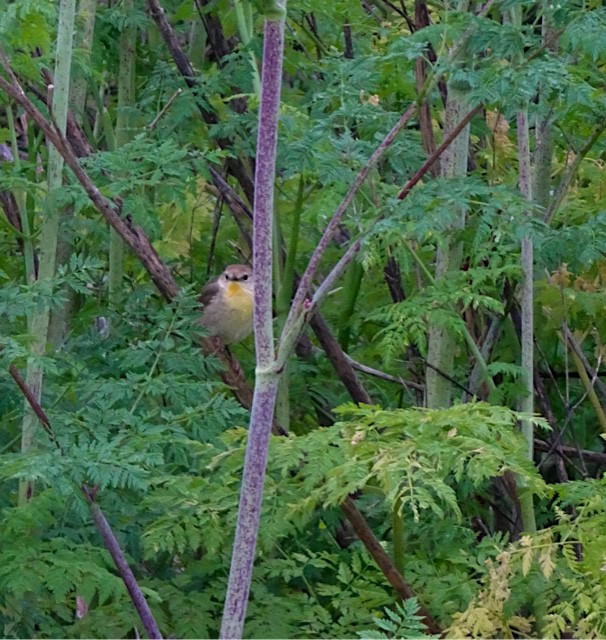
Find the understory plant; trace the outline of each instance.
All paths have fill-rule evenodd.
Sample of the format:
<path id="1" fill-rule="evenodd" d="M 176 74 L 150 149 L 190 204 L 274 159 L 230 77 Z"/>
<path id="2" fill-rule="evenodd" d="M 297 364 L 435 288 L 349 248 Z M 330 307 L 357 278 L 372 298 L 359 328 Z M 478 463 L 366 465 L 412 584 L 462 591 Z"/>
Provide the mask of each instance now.
<path id="1" fill-rule="evenodd" d="M 86 3 L 14 0 L 0 17 L 0 592 L 0 621 L 4 637 L 474 637 L 598 637 L 604 634 L 604 401 L 606 195 L 603 191 L 605 11 L 598 3 L 453 2 L 291 2 L 136 0 L 119 3 Z M 226 349 L 206 335 L 200 319 L 199 288 L 228 264 L 253 262 L 255 282 L 255 336 Z"/>

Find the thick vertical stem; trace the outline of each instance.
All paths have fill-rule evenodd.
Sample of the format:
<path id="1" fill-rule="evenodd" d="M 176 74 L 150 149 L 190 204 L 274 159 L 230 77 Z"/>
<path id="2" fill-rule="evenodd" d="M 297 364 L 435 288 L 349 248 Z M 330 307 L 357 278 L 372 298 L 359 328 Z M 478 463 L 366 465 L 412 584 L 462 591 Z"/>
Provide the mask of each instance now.
<path id="1" fill-rule="evenodd" d="M 96 0 L 79 0 L 76 19 L 75 47 L 80 50 L 84 60 L 89 61 L 92 48 L 97 4 Z M 62 288 L 62 295 L 65 299 L 65 303 L 52 310 L 48 339 L 49 344 L 56 347 L 62 344 L 68 332 L 70 319 L 75 305 L 75 292 L 64 284 Z M 80 125 L 83 121 L 86 101 L 87 87 L 87 77 L 82 72 L 78 75 L 72 75 L 70 93 L 70 109 L 73 113 L 75 121 Z M 59 235 L 57 250 L 57 265 L 66 264 L 71 253 L 73 240 L 69 224 L 73 216 L 73 206 L 62 212 L 62 219 L 60 224 L 64 227 Z"/>
<path id="2" fill-rule="evenodd" d="M 428 361 L 433 367 L 428 367 L 426 375 L 427 397 L 427 407 L 432 408 L 447 407 L 451 404 L 452 384 L 449 379 L 441 375 L 436 370 L 440 370 L 452 378 L 454 366 L 454 355 L 456 343 L 456 335 L 446 327 L 432 325 L 429 330 L 428 353 Z M 459 135 L 445 151 L 441 158 L 440 175 L 444 178 L 452 178 L 466 174 L 469 142 L 469 126 L 466 126 Z M 437 284 L 448 278 L 450 272 L 459 269 L 462 257 L 462 247 L 460 243 L 452 244 L 448 239 L 444 239 L 437 248 L 435 280 Z M 464 95 L 453 88 L 449 87 L 446 110 L 445 136 L 456 127 L 468 110 Z M 465 210 L 461 208 L 452 226 L 453 230 L 464 228 L 465 220 Z"/>
<path id="3" fill-rule="evenodd" d="M 254 299 L 254 322 L 256 357 L 256 376 L 249 434 L 245 458 L 237 526 L 221 630 L 221 638 L 241 638 L 242 634 L 252 574 L 260 516 L 268 448 L 280 372 L 276 370 L 274 344 L 272 310 L 272 265 L 273 207 L 276 153 L 284 38 L 285 2 L 281 14 L 265 21 L 261 98 L 260 104 L 255 185 L 253 241 Z"/>
<path id="4" fill-rule="evenodd" d="M 521 290 L 521 363 L 525 384 L 525 392 L 520 401 L 520 410 L 531 415 L 534 411 L 534 390 L 533 386 L 534 356 L 533 330 L 534 326 L 533 311 L 533 241 L 528 235 L 522 239 L 521 254 L 521 263 L 523 278 Z M 520 189 L 529 202 L 532 199 L 530 150 L 529 145 L 528 116 L 527 109 L 522 109 L 517 116 L 518 147 L 519 163 L 519 183 Z M 536 526 L 532 494 L 528 494 L 521 485 L 520 500 L 524 530 L 529 531 L 536 531 Z M 527 455 L 529 459 L 533 459 L 534 446 L 533 423 L 529 420 L 523 420 L 521 426 L 522 432 L 527 442 Z"/>
<path id="5" fill-rule="evenodd" d="M 262 73 L 262 97 L 260 110 L 257 146 L 257 160 L 255 182 L 255 197 L 253 239 L 253 264 L 255 287 L 254 325 L 257 368 L 262 370 L 272 367 L 275 358 L 272 313 L 272 262 L 273 210 L 275 167 L 282 68 L 284 21 L 267 20 L 265 26 L 264 55 Z"/>
<path id="6" fill-rule="evenodd" d="M 270 379 L 266 376 L 262 378 L 257 375 L 250 421 L 250 427 L 243 474 L 237 525 L 220 636 L 225 639 L 241 638 L 246 613 L 257 540 L 270 433 L 277 389 L 278 377 Z"/>
<path id="7" fill-rule="evenodd" d="M 551 177 L 554 146 L 554 128 L 552 118 L 548 113 L 544 117 L 540 117 L 537 121 L 535 130 L 536 142 L 536 148 L 534 154 L 534 170 L 533 191 L 534 201 L 547 210 L 551 197 Z M 542 31 L 542 37 L 543 45 L 547 47 L 553 52 L 557 49 L 557 39 L 554 28 L 549 23 L 547 8 L 548 0 L 543 0 Z M 544 98 L 541 91 L 540 98 L 542 102 Z"/>
<path id="8" fill-rule="evenodd" d="M 76 47 L 81 50 L 86 61 L 90 60 L 90 55 L 92 48 L 96 15 L 97 0 L 79 0 L 77 15 Z M 73 79 L 72 84 L 70 106 L 77 122 L 82 122 L 86 100 L 87 86 L 87 77 L 81 73 Z"/>
<path id="9" fill-rule="evenodd" d="M 68 105 L 75 11 L 76 0 L 61 0 L 59 14 L 52 111 L 57 127 L 64 133 L 66 128 Z M 40 232 L 39 270 L 38 279 L 50 282 L 55 274 L 57 242 L 60 213 L 52 203 L 52 193 L 62 186 L 64 161 L 58 150 L 52 144 L 49 149 L 48 170 L 47 180 L 49 197 Z M 46 350 L 50 316 L 50 303 L 46 299 L 40 308 L 35 311 L 31 319 L 32 351 L 33 356 L 41 356 Z M 21 451 L 27 451 L 33 446 L 36 432 L 37 419 L 26 401 L 22 429 Z M 43 376 L 41 366 L 36 362 L 28 362 L 26 381 L 38 402 L 40 400 Z M 21 482 L 18 500 L 22 503 L 31 497 L 33 489 L 32 482 Z"/>
<path id="10" fill-rule="evenodd" d="M 131 137 L 131 112 L 135 99 L 136 42 L 136 27 L 128 21 L 134 9 L 134 0 L 123 0 L 123 10 L 126 22 L 120 35 L 120 54 L 118 84 L 118 106 L 116 124 L 116 147 L 118 148 L 125 144 Z M 115 229 L 110 228 L 109 255 L 109 296 L 110 304 L 116 305 L 121 293 L 123 273 L 124 251 L 124 242 Z"/>

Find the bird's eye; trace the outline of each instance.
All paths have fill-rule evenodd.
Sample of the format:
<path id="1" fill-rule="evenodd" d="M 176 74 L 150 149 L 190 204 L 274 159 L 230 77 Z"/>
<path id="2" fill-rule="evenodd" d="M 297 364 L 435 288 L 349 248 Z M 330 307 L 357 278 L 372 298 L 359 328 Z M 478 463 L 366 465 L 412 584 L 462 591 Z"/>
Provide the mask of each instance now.
<path id="1" fill-rule="evenodd" d="M 227 274 L 225 274 L 225 279 L 229 280 L 229 275 Z"/>
<path id="2" fill-rule="evenodd" d="M 248 275 L 246 274 L 242 276 L 242 280 L 244 281 L 248 280 Z"/>

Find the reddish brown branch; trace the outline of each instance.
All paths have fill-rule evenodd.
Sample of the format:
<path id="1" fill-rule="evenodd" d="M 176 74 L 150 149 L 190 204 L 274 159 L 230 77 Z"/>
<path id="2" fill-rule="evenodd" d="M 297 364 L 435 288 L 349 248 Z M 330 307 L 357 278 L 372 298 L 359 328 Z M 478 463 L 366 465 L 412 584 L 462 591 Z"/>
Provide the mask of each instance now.
<path id="1" fill-rule="evenodd" d="M 462 131 L 476 114 L 483 108 L 482 105 L 478 105 L 471 110 L 445 138 L 438 148 L 434 151 L 420 168 L 408 181 L 399 193 L 397 197 L 401 200 L 405 198 L 410 192 L 414 186 L 418 183 L 440 157 L 446 149 Z"/>
<path id="2" fill-rule="evenodd" d="M 416 597 L 415 592 L 402 576 L 395 566 L 370 528 L 366 520 L 357 507 L 352 498 L 347 498 L 340 507 L 347 517 L 358 537 L 363 543 L 381 570 L 400 598 L 405 599 Z M 437 635 L 441 634 L 441 629 L 426 608 L 420 605 L 419 612 L 430 633 Z"/>
<path id="3" fill-rule="evenodd" d="M 187 86 L 192 89 L 200 89 L 197 74 L 180 45 L 178 38 L 168 20 L 165 13 L 158 0 L 147 0 L 150 13 L 157 26 L 172 57 Z M 239 183 L 248 201 L 252 204 L 254 197 L 254 188 L 252 180 L 242 161 L 236 158 L 230 157 L 226 161 L 229 170 Z M 217 115 L 207 102 L 206 103 L 201 96 L 196 103 L 204 122 L 209 125 L 216 125 L 219 121 Z M 222 149 L 230 149 L 233 145 L 232 141 L 225 138 L 217 138 L 217 144 Z"/>
<path id="4" fill-rule="evenodd" d="M 326 322 L 320 314 L 316 312 L 310 320 L 310 325 L 334 368 L 355 403 L 372 404 L 372 398 L 358 378 L 350 362 L 331 332 Z"/>
<path id="5" fill-rule="evenodd" d="M 44 429 L 63 456 L 64 452 L 52 428 L 50 421 L 48 417 L 38 402 L 34 394 L 29 387 L 14 364 L 9 365 L 9 373 L 19 388 L 26 399 L 32 410 L 42 425 Z"/>
<path id="6" fill-rule="evenodd" d="M 110 200 L 103 196 L 80 164 L 77 156 L 67 138 L 55 127 L 50 123 L 25 94 L 4 55 L 0 53 L 0 62 L 11 79 L 12 84 L 0 75 L 0 89 L 19 103 L 43 132 L 49 141 L 55 146 L 86 192 L 93 204 L 106 220 L 117 232 L 138 257 L 160 292 L 167 301 L 171 301 L 179 292 L 179 287 L 169 270 L 160 258 L 143 230 L 139 227 L 132 225 L 131 219 L 121 217 L 121 202 Z M 239 362 L 224 349 L 208 341 L 203 341 L 203 347 L 206 353 L 215 353 L 227 368 L 223 373 L 223 380 L 231 388 L 238 399 L 245 407 L 250 407 L 252 392 L 244 377 Z M 91 148 L 82 141 L 78 133 L 79 129 L 74 121 L 72 130 L 79 142 L 80 152 L 88 154 Z"/>
<path id="7" fill-rule="evenodd" d="M 44 133 L 46 137 L 57 149 L 95 206 L 126 243 L 138 256 L 162 295 L 170 301 L 177 295 L 179 288 L 170 272 L 160 259 L 153 246 L 140 227 L 133 225 L 129 219 L 121 217 L 121 202 L 110 200 L 103 196 L 79 163 L 76 155 L 66 137 L 48 121 L 25 94 L 23 90 L 15 79 L 10 83 L 0 75 L 0 89 L 22 106 L 28 115 Z M 0 61 L 10 77 L 15 78 L 6 59 L 2 54 Z"/>

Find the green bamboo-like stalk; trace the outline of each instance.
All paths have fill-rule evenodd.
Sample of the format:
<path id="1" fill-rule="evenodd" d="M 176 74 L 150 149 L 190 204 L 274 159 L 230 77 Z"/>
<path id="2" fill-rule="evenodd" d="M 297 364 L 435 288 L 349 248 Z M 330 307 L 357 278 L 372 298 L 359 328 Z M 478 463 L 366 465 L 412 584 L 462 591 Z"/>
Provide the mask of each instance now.
<path id="1" fill-rule="evenodd" d="M 53 117 L 59 129 L 65 133 L 67 118 L 76 0 L 60 0 L 52 108 Z M 60 215 L 52 203 L 53 192 L 62 187 L 64 162 L 62 157 L 55 147 L 51 145 L 49 151 L 47 179 L 48 193 L 47 204 L 40 230 L 39 265 L 38 281 L 45 282 L 50 286 L 55 275 L 57 243 Z M 41 396 L 43 373 L 38 359 L 46 350 L 50 316 L 50 300 L 46 299 L 39 308 L 34 311 L 31 317 L 31 331 L 32 337 L 31 352 L 33 357 L 28 363 L 26 379 L 27 384 L 39 402 Z M 21 450 L 25 453 L 34 445 L 37 427 L 37 419 L 28 402 L 25 402 L 22 427 Z M 22 481 L 19 488 L 19 503 L 22 504 L 31 497 L 34 484 L 28 481 Z"/>
<path id="2" fill-rule="evenodd" d="M 234 0 L 234 5 L 239 35 L 243 45 L 248 46 L 252 38 L 253 34 L 252 11 L 251 0 Z M 257 96 L 260 95 L 261 82 L 257 62 L 253 52 L 249 50 L 249 59 L 253 76 L 252 80 L 254 89 Z"/>
<path id="3" fill-rule="evenodd" d="M 491 392 L 496 391 L 496 386 L 489 374 L 487 364 L 484 356 L 476 344 L 467 326 L 463 325 L 463 335 L 468 346 L 475 360 L 474 370 L 477 368 L 485 381 Z M 406 243 L 406 246 L 418 265 L 431 285 L 436 286 L 436 280 L 413 248 L 410 243 Z"/>
<path id="4" fill-rule="evenodd" d="M 522 281 L 520 296 L 521 314 L 521 366 L 525 389 L 518 403 L 520 411 L 530 415 L 534 413 L 534 285 L 534 248 L 532 238 L 527 235 L 521 240 L 521 259 Z M 526 103 L 517 114 L 518 182 L 520 190 L 529 203 L 533 201 L 532 178 L 528 116 L 528 105 Z M 523 527 L 526 532 L 536 532 L 536 522 L 533 497 L 526 489 L 524 481 L 518 477 L 517 482 Z M 521 420 L 521 430 L 526 442 L 526 455 L 532 462 L 534 453 L 534 429 L 531 419 Z M 504 19 L 510 19 L 514 26 L 521 28 L 522 20 L 520 7 L 516 7 L 511 10 L 510 15 L 505 14 Z"/>
<path id="5" fill-rule="evenodd" d="M 396 568 L 402 576 L 404 574 L 404 561 L 405 557 L 404 536 L 404 517 L 402 511 L 402 501 L 399 497 L 393 507 L 392 522 L 393 554 L 393 561 Z"/>
<path id="6" fill-rule="evenodd" d="M 554 143 L 554 130 L 553 117 L 550 109 L 546 115 L 538 118 L 535 129 L 536 146 L 533 157 L 534 161 L 534 171 L 532 188 L 534 201 L 544 209 L 548 208 L 551 198 L 552 181 L 551 176 L 553 163 Z M 542 33 L 543 44 L 553 50 L 557 47 L 557 40 L 554 27 L 550 26 L 545 10 L 549 1 L 543 0 Z M 540 95 L 541 101 L 544 96 Z"/>
<path id="7" fill-rule="evenodd" d="M 95 22 L 96 16 L 97 0 L 79 0 L 76 21 L 77 27 L 75 37 L 75 45 L 80 52 L 82 58 L 85 62 L 89 61 L 92 48 Z M 77 121 L 82 123 L 86 99 L 88 80 L 87 75 L 81 72 L 73 78 L 71 92 L 70 107 Z"/>
<path id="8" fill-rule="evenodd" d="M 134 10 L 134 0 L 123 0 L 123 10 L 126 22 L 120 36 L 120 51 L 118 85 L 118 102 L 115 135 L 116 148 L 120 148 L 132 138 L 132 107 L 135 101 L 136 42 L 136 27 L 129 21 L 130 15 Z M 121 295 L 123 275 L 124 249 L 124 242 L 114 228 L 110 228 L 109 249 L 109 299 L 110 305 L 116 306 Z"/>
<path id="9" fill-rule="evenodd" d="M 303 175 L 301 175 L 299 181 L 297 196 L 294 208 L 291 214 L 290 225 L 290 232 L 284 265 L 276 295 L 276 311 L 279 317 L 288 313 L 295 279 L 295 268 L 300 235 L 300 223 L 304 205 L 305 197 L 305 180 Z M 283 324 L 282 322 L 279 327 L 282 328 Z"/>
<path id="10" fill-rule="evenodd" d="M 452 378 L 454 370 L 454 356 L 456 344 L 456 334 L 446 327 L 431 325 L 429 329 L 428 342 L 428 362 L 433 366 L 426 369 L 427 407 L 432 408 L 450 407 L 452 396 L 452 384 L 450 380 L 436 371 L 434 367 Z M 469 142 L 469 126 L 466 126 L 441 157 L 440 174 L 442 178 L 454 178 L 466 174 Z M 448 238 L 442 240 L 438 246 L 436 257 L 435 280 L 437 285 L 448 279 L 450 273 L 459 269 L 462 258 L 462 244 L 458 242 L 453 244 Z M 445 136 L 455 127 L 469 110 L 464 93 L 449 85 L 446 109 Z M 452 226 L 452 230 L 462 229 L 465 224 L 465 210 L 461 207 Z"/>
<path id="11" fill-rule="evenodd" d="M 543 208 L 547 210 L 550 200 L 552 163 L 554 148 L 554 137 L 553 124 L 549 116 L 539 119 L 536 126 L 536 148 L 534 154 L 534 172 L 533 187 L 534 201 Z"/>
<path id="12" fill-rule="evenodd" d="M 290 232 L 288 243 L 284 242 L 282 236 L 275 238 L 274 254 L 276 281 L 276 321 L 278 332 L 283 329 L 290 307 L 290 302 L 294 284 L 296 259 L 298 251 L 300 224 L 304 204 L 305 194 L 304 189 L 305 183 L 304 176 L 300 175 L 296 201 L 290 217 Z M 287 431 L 289 430 L 290 416 L 289 385 L 289 372 L 288 361 L 286 361 L 283 373 L 280 379 L 276 403 L 276 422 Z M 287 243 L 283 266 L 280 262 L 283 253 L 280 249 Z M 276 227 L 278 227 L 278 219 L 276 215 Z"/>
<path id="13" fill-rule="evenodd" d="M 520 411 L 531 415 L 534 411 L 534 390 L 533 383 L 534 361 L 534 329 L 533 306 L 534 301 L 533 280 L 533 270 L 534 254 L 533 241 L 528 235 L 522 239 L 521 254 L 521 263 L 523 278 L 521 290 L 521 363 L 525 384 L 525 392 L 520 401 Z M 527 109 L 521 109 L 517 115 L 518 150 L 519 160 L 519 188 L 529 201 L 532 201 L 531 170 Z M 525 491 L 519 480 L 520 492 L 520 501 L 524 530 L 529 532 L 536 531 L 536 524 L 532 494 Z M 521 421 L 521 430 L 527 444 L 527 457 L 533 461 L 534 447 L 534 432 L 531 420 L 526 419 Z"/>
<path id="14" fill-rule="evenodd" d="M 434 367 L 428 367 L 426 374 L 426 403 L 429 408 L 449 407 L 451 403 L 452 385 L 450 379 L 438 372 L 438 370 L 451 378 L 454 368 L 455 334 L 447 328 L 431 325 L 428 332 L 428 362 Z M 444 178 L 452 178 L 465 175 L 467 168 L 469 141 L 469 127 L 467 123 L 451 144 L 441 153 L 440 176 Z M 445 118 L 444 137 L 448 136 L 462 120 L 465 113 L 469 115 L 479 107 L 468 109 L 465 93 L 449 83 Z M 444 280 L 452 270 L 459 269 L 462 256 L 462 243 L 451 244 L 448 239 L 444 239 L 437 247 L 435 277 L 437 282 Z M 465 44 L 475 31 L 471 26 L 454 45 L 450 47 L 448 54 L 441 63 L 435 64 L 433 72 L 429 74 L 424 87 L 419 93 L 418 101 L 423 101 L 430 90 L 435 84 L 446 64 L 460 58 Z M 465 209 L 458 211 L 458 218 L 452 226 L 452 230 L 462 229 L 465 224 Z M 485 15 L 494 3 L 494 0 L 487 0 L 476 15 Z M 469 5 L 467 0 L 458 0 L 457 11 L 469 11 Z M 412 186 L 412 184 L 401 192 L 405 195 Z M 474 350 L 475 345 L 468 345 Z"/>
<path id="15" fill-rule="evenodd" d="M 289 306 L 290 298 L 283 294 L 288 291 L 285 279 L 286 264 L 288 257 L 284 251 L 285 242 L 280 223 L 280 217 L 278 211 L 274 211 L 273 222 L 273 244 L 272 248 L 273 258 L 273 280 L 276 293 L 276 325 L 278 332 L 282 329 Z M 287 433 L 290 428 L 290 418 L 289 369 L 288 362 L 286 362 L 279 380 L 276 399 L 275 416 L 276 421 Z"/>
<path id="16" fill-rule="evenodd" d="M 88 63 L 92 49 L 97 0 L 80 0 L 77 9 L 76 19 L 75 47 L 80 50 L 82 60 Z M 75 304 L 75 291 L 64 285 L 61 293 L 66 302 L 52 310 L 48 339 L 49 344 L 58 347 L 64 340 L 67 335 L 70 320 Z M 83 124 L 87 90 L 87 74 L 80 72 L 77 76 L 72 73 L 70 93 L 70 108 L 77 123 Z M 62 212 L 62 218 L 60 225 L 64 227 L 63 232 L 59 234 L 57 250 L 57 264 L 61 265 L 67 263 L 72 250 L 72 235 L 68 230 L 69 224 L 73 216 L 73 208 L 70 207 Z"/>

